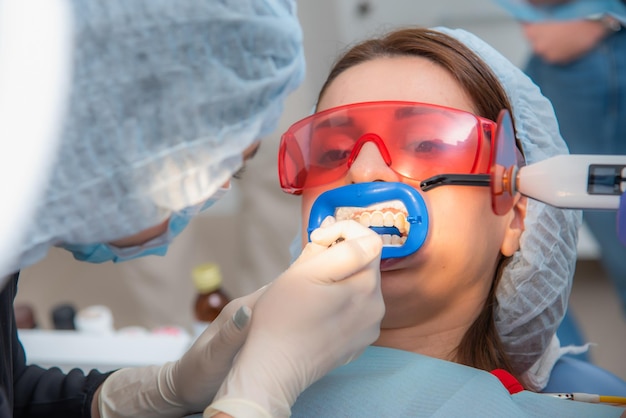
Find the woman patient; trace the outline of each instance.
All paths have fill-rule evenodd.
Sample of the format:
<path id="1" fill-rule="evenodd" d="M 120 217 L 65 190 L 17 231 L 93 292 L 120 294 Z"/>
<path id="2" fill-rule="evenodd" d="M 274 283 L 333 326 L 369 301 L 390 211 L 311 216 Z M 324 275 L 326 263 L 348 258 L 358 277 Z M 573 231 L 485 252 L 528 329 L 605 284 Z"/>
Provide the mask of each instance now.
<path id="1" fill-rule="evenodd" d="M 400 183 L 413 187 L 423 199 L 428 219 L 428 231 L 419 249 L 411 255 L 381 260 L 381 283 L 386 309 L 378 339 L 362 357 L 330 374 L 305 391 L 294 407 L 294 415 L 312 413 L 343 414 L 361 412 L 372 415 L 372 406 L 383 399 L 387 414 L 390 403 L 405 404 L 388 375 L 393 375 L 414 388 L 406 396 L 416 409 L 403 407 L 395 413 L 428 414 L 442 406 L 426 394 L 436 392 L 444 404 L 451 399 L 439 391 L 446 373 L 482 389 L 498 392 L 491 384 L 499 381 L 483 371 L 504 370 L 522 382 L 518 389 L 542 390 L 561 352 L 555 334 L 566 308 L 576 256 L 576 232 L 581 220 L 578 212 L 552 208 L 514 193 L 494 214 L 492 192 L 484 177 L 490 173 L 498 116 L 504 108 L 513 115 L 519 152 L 529 163 L 568 152 L 560 136 L 551 105 L 517 68 L 479 39 L 461 30 L 411 28 L 397 31 L 355 45 L 336 62 L 320 92 L 315 114 L 294 124 L 282 137 L 279 164 L 282 190 L 302 196 L 302 246 L 306 245 L 310 212 L 322 193 L 347 185 L 375 182 Z M 349 218 L 368 226 L 392 227 L 398 230 L 384 238 L 385 244 L 401 245 L 405 238 L 403 210 L 382 205 L 361 211 L 350 209 L 335 214 L 338 220 Z M 441 174 L 457 174 L 477 182 L 463 185 L 454 182 L 423 191 L 423 182 Z M 537 408 L 540 415 L 556 405 L 546 396 L 525 392 L 540 399 L 525 400 L 524 408 Z M 619 417 L 621 408 L 602 406 L 592 412 Z M 463 402 L 472 401 L 472 385 L 460 386 L 455 396 L 467 389 Z M 479 412 L 460 409 L 447 411 L 471 416 Z M 573 413 L 588 414 L 587 408 Z M 334 384 L 362 380 L 356 384 Z"/>

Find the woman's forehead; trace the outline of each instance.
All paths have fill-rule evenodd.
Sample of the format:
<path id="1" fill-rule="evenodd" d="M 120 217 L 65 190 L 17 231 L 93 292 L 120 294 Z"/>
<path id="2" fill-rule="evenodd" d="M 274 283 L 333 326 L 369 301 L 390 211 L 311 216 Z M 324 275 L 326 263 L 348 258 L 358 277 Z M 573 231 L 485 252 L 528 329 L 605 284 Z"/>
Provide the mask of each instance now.
<path id="1" fill-rule="evenodd" d="M 475 109 L 473 101 L 454 77 L 444 68 L 425 58 L 408 56 L 378 58 L 358 64 L 342 72 L 327 88 L 318 105 L 318 111 L 346 104 L 367 101 L 400 100 L 416 102 L 430 103 L 464 110 L 474 113 Z"/>

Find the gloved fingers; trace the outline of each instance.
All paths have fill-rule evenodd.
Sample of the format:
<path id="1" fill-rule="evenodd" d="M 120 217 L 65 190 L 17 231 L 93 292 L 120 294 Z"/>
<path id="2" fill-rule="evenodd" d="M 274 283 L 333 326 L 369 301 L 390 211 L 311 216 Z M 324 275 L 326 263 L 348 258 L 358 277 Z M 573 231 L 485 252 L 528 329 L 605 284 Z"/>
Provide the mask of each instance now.
<path id="1" fill-rule="evenodd" d="M 354 221 L 340 221 L 326 228 L 321 228 L 315 231 L 320 232 L 311 238 L 316 240 L 315 246 L 311 246 L 311 252 L 315 251 L 315 257 L 309 256 L 293 268 L 303 269 L 309 277 L 314 277 L 329 283 L 339 281 L 352 276 L 357 272 L 367 267 L 378 270 L 382 248 L 382 240 L 379 235 Z M 327 248 L 340 237 L 345 238 L 342 242 Z"/>
<path id="2" fill-rule="evenodd" d="M 179 399 L 188 405 L 192 405 L 200 410 L 204 408 L 213 397 L 229 370 L 233 360 L 246 340 L 250 329 L 252 309 L 261 295 L 267 290 L 268 285 L 251 294 L 231 301 L 222 311 L 216 320 L 212 322 L 181 359 L 172 366 L 169 371 L 171 378 L 165 379 L 164 388 L 162 392 L 165 399 Z M 172 395 L 167 395 L 168 390 Z"/>
<path id="3" fill-rule="evenodd" d="M 311 242 L 307 243 L 303 249 L 299 257 L 295 260 L 293 264 L 300 263 L 311 258 L 316 255 L 324 251 L 329 247 L 349 239 L 358 238 L 362 236 L 375 236 L 379 238 L 379 235 L 355 221 L 350 220 L 338 221 L 332 216 L 327 216 L 319 227 L 311 233 Z"/>
<path id="4" fill-rule="evenodd" d="M 234 416 L 257 416 L 258 411 L 265 411 L 265 416 L 289 416 L 290 407 L 303 390 L 329 371 L 358 357 L 366 347 L 378 338 L 380 331 L 380 322 L 384 314 L 384 303 L 380 286 L 380 257 L 382 249 L 382 240 L 377 234 L 353 221 L 335 222 L 331 219 L 318 229 L 313 242 L 309 243 L 297 261 L 275 281 L 256 303 L 248 337 L 233 362 L 232 368 L 214 399 L 213 409 L 206 410 L 205 417 L 216 410 L 229 412 Z M 224 409 L 235 403 L 248 409 Z M 344 238 L 343 242 L 330 246 L 338 238 Z"/>
<path id="5" fill-rule="evenodd" d="M 322 222 L 320 225 L 320 227 L 324 228 L 329 226 L 337 222 L 335 217 L 331 216 L 327 216 Z"/>
<path id="6" fill-rule="evenodd" d="M 228 321 L 220 326 L 211 341 L 211 343 L 204 346 L 205 354 L 204 358 L 209 359 L 213 366 L 216 364 L 230 364 L 238 351 L 245 341 L 249 330 L 252 311 L 248 306 L 243 305 L 230 317 Z"/>
<path id="7" fill-rule="evenodd" d="M 225 306 L 216 319 L 212 322 L 211 326 L 207 328 L 200 338 L 204 338 L 204 334 L 214 335 L 220 327 L 225 323 L 230 322 L 235 314 L 244 306 L 246 306 L 252 310 L 259 297 L 266 291 L 268 286 L 266 285 L 251 294 L 232 300 Z"/>
<path id="8" fill-rule="evenodd" d="M 301 253 L 293 263 L 294 264 L 301 262 L 308 259 L 312 256 L 326 249 L 329 245 L 321 245 L 317 243 L 312 242 L 308 242 L 303 248 Z M 333 216 L 327 216 L 320 225 L 320 228 L 325 228 L 337 222 Z"/>
<path id="9" fill-rule="evenodd" d="M 362 355 L 366 348 L 367 347 L 364 347 L 360 350 L 358 350 L 353 352 L 348 356 L 343 364 L 345 366 Z M 371 337 L 368 339 L 373 343 L 379 337 L 380 333 L 380 329 L 375 329 L 371 331 Z"/>
<path id="10" fill-rule="evenodd" d="M 310 259 L 321 252 L 326 250 L 329 247 L 312 242 L 308 242 L 304 247 L 301 253 L 298 257 L 291 265 L 295 265 L 306 261 Z"/>
<path id="11" fill-rule="evenodd" d="M 339 238 L 347 241 L 366 236 L 374 236 L 380 239 L 379 235 L 370 229 L 353 220 L 343 220 L 345 221 L 331 222 L 315 230 L 311 234 L 311 242 L 327 247 L 335 243 Z"/>
<path id="12" fill-rule="evenodd" d="M 215 380 L 213 376 L 225 376 L 233 359 L 245 341 L 250 327 L 251 309 L 243 304 L 234 314 L 228 316 L 228 320 L 218 325 L 214 323 L 210 324 L 201 336 L 195 341 L 193 345 L 173 367 L 174 382 L 176 382 L 179 393 L 176 395 L 188 401 L 195 401 L 194 396 L 188 396 L 194 391 L 189 391 L 187 382 L 197 382 L 197 387 L 201 387 L 197 380 Z M 220 382 L 216 382 L 214 391 Z"/>
<path id="13" fill-rule="evenodd" d="M 182 416 L 190 409 L 182 405 L 170 389 L 167 380 L 167 375 L 172 370 L 172 362 L 159 366 L 149 366 L 118 369 L 108 377 L 101 386 L 97 399 L 99 415 L 104 418 L 145 416 L 162 417 Z"/>

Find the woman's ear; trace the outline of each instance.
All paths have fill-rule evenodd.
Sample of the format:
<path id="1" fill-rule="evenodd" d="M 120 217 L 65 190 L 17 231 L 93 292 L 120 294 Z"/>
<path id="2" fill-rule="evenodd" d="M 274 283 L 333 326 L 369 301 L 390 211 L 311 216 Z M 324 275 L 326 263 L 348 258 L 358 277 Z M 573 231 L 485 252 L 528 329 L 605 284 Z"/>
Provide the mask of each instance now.
<path id="1" fill-rule="evenodd" d="M 527 205 L 527 198 L 524 196 L 519 196 L 516 202 L 511 210 L 512 216 L 508 225 L 507 226 L 501 248 L 501 252 L 503 255 L 508 257 L 513 255 L 520 247 L 520 238 L 524 228 L 524 220 L 526 215 Z"/>

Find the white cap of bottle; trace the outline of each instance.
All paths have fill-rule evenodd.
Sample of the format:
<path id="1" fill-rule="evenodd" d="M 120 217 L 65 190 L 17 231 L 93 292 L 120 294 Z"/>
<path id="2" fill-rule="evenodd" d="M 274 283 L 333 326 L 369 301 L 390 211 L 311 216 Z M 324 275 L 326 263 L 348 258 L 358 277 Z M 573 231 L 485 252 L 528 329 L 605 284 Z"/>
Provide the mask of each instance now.
<path id="1" fill-rule="evenodd" d="M 74 319 L 76 331 L 94 334 L 111 334 L 114 332 L 113 321 L 113 316 L 111 310 L 107 307 L 103 305 L 93 305 L 80 310 L 79 310 Z"/>

